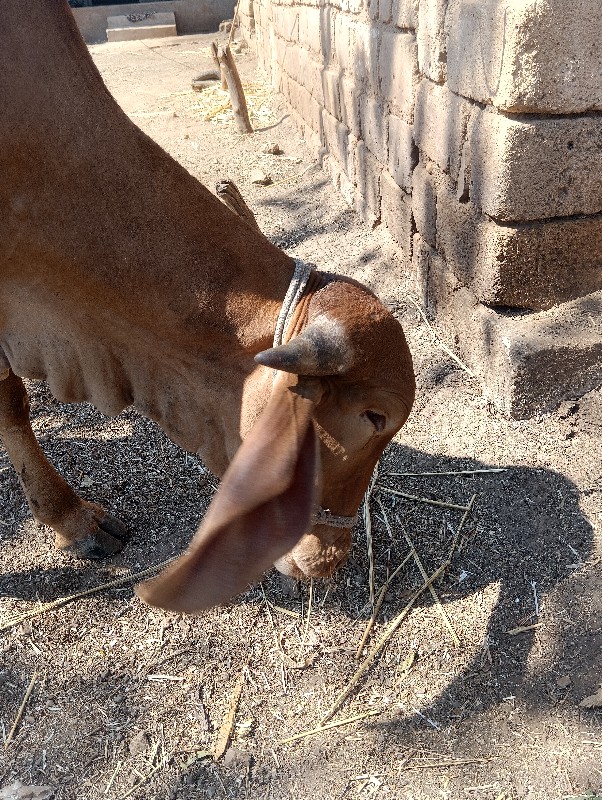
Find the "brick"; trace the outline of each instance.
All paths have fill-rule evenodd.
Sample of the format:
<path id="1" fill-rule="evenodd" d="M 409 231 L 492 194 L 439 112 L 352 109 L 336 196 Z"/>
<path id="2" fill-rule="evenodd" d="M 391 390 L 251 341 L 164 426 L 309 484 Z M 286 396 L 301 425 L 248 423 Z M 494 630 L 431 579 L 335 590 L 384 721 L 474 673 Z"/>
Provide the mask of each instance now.
<path id="1" fill-rule="evenodd" d="M 242 14 L 250 18 L 254 17 L 254 0 L 240 0 L 239 5 L 239 14 Z"/>
<path id="2" fill-rule="evenodd" d="M 502 413 L 517 419 L 548 411 L 563 400 L 576 397 L 602 384 L 602 292 L 598 292 L 549 310 L 517 317 L 477 303 L 469 291 L 465 289 L 454 293 L 452 300 L 453 311 L 448 318 L 458 320 L 461 356 L 480 378 L 487 394 Z"/>
<path id="3" fill-rule="evenodd" d="M 350 166 L 349 161 L 350 154 L 349 149 L 349 132 L 347 128 L 334 117 L 325 110 L 322 110 L 322 119 L 324 142 L 329 152 L 338 162 L 348 177 L 353 174 L 353 170 Z"/>
<path id="4" fill-rule="evenodd" d="M 413 230 L 411 197 L 404 192 L 387 173 L 383 172 L 380 183 L 381 197 L 381 220 L 386 226 L 394 240 L 399 244 L 407 262 L 411 261 L 412 253 L 412 240 Z"/>
<path id="5" fill-rule="evenodd" d="M 353 74 L 356 81 L 361 82 L 367 82 L 369 86 L 376 93 L 379 89 L 379 65 L 378 52 L 379 42 L 381 38 L 379 29 L 369 24 L 356 23 L 352 39 L 353 55 Z"/>
<path id="6" fill-rule="evenodd" d="M 388 147 L 387 164 L 389 172 L 399 186 L 408 192 L 412 191 L 412 175 L 414 167 L 417 162 L 417 150 L 414 144 L 413 135 L 413 127 L 397 116 L 390 114 L 387 118 L 387 141 Z"/>
<path id="7" fill-rule="evenodd" d="M 177 35 L 176 21 L 173 11 L 161 13 L 154 13 L 150 19 L 144 19 L 136 23 L 131 22 L 125 14 L 107 17 L 107 38 L 108 42 L 127 41 L 151 38 L 159 38 Z"/>
<path id="8" fill-rule="evenodd" d="M 322 70 L 322 88 L 325 108 L 331 115 L 335 116 L 338 120 L 342 121 L 342 115 L 339 85 L 339 78 L 338 73 L 333 70 Z"/>
<path id="9" fill-rule="evenodd" d="M 368 16 L 373 21 L 380 19 L 382 22 L 389 23 L 391 19 L 391 14 L 392 0 L 368 0 Z"/>
<path id="10" fill-rule="evenodd" d="M 602 18 L 599 0 L 550 0 L 542 4 L 539 0 L 524 0 L 520 3 L 497 3 L 460 0 L 451 4 L 447 22 L 448 32 L 447 74 L 450 88 L 460 94 L 513 113 L 552 113 L 563 114 L 602 110 L 602 47 Z"/>
<path id="11" fill-rule="evenodd" d="M 341 10 L 345 13 L 356 15 L 360 13 L 364 8 L 368 6 L 369 0 L 363 1 L 365 0 L 341 0 Z"/>
<path id="12" fill-rule="evenodd" d="M 429 246 L 436 247 L 437 219 L 437 190 L 433 177 L 422 164 L 418 164 L 413 172 L 412 193 L 412 204 L 413 214 L 417 231 Z"/>
<path id="13" fill-rule="evenodd" d="M 389 102 L 411 123 L 413 117 L 415 84 L 418 77 L 416 52 L 416 38 L 413 34 L 388 30 L 382 34 L 379 69 L 383 98 Z"/>
<path id="14" fill-rule="evenodd" d="M 398 28 L 406 30 L 416 30 L 418 22 L 418 0 L 392 0 L 391 19 L 392 23 Z"/>
<path id="15" fill-rule="evenodd" d="M 298 60 L 299 68 L 299 72 L 297 80 L 304 85 L 318 102 L 322 103 L 324 99 L 322 85 L 322 68 L 321 64 L 314 60 L 308 50 L 300 49 Z"/>
<path id="16" fill-rule="evenodd" d="M 334 48 L 336 60 L 341 70 L 351 73 L 353 69 L 353 54 L 355 50 L 355 26 L 349 17 L 343 14 L 338 14 L 335 19 L 334 28 Z"/>
<path id="17" fill-rule="evenodd" d="M 418 12 L 417 43 L 419 68 L 421 73 L 437 83 L 444 83 L 446 76 L 446 65 L 447 49 L 445 31 L 445 12 L 449 0 L 420 0 Z"/>
<path id="18" fill-rule="evenodd" d="M 306 134 L 305 127 L 309 128 L 316 136 L 321 136 L 321 108 L 318 102 L 314 99 L 306 88 L 290 78 L 288 81 L 288 90 L 290 102 L 293 108 L 299 115 L 305 135 Z"/>
<path id="19" fill-rule="evenodd" d="M 360 141 L 357 145 L 356 152 L 357 166 L 355 208 L 365 222 L 374 226 L 380 219 L 380 180 L 382 168 L 374 156 L 370 154 L 364 143 Z"/>
<path id="20" fill-rule="evenodd" d="M 307 46 L 313 51 L 319 55 L 321 60 L 324 65 L 328 65 L 331 61 L 335 51 L 334 44 L 335 24 L 334 26 L 335 13 L 331 7 L 323 5 L 317 9 L 318 13 L 317 22 L 315 16 L 313 24 L 307 34 L 308 42 Z"/>
<path id="21" fill-rule="evenodd" d="M 370 9 L 375 8 L 374 12 L 370 11 L 370 15 L 372 19 L 378 18 L 380 21 L 387 24 L 391 22 L 392 18 L 393 4 L 393 0 L 371 0 Z"/>
<path id="22" fill-rule="evenodd" d="M 472 109 L 471 104 L 449 91 L 446 86 L 441 86 L 423 78 L 417 89 L 414 128 L 414 137 L 418 148 L 441 168 L 456 180 L 460 170 L 462 150 Z"/>
<path id="23" fill-rule="evenodd" d="M 278 48 L 279 52 L 279 63 L 281 63 L 285 72 L 292 78 L 300 83 L 300 55 L 301 49 L 296 43 L 288 42 L 282 43 L 281 39 L 281 44 Z"/>
<path id="24" fill-rule="evenodd" d="M 338 162 L 333 157 L 326 155 L 323 160 L 323 167 L 329 175 L 333 184 L 343 197 L 350 207 L 354 206 L 355 187 L 344 172 Z"/>
<path id="25" fill-rule="evenodd" d="M 469 198 L 488 215 L 502 221 L 525 221 L 580 214 L 590 215 L 602 212 L 602 128 L 598 116 L 583 116 L 560 118 L 513 119 L 494 112 L 475 109 L 471 118 L 464 152 L 466 167 L 469 171 Z"/>
<path id="26" fill-rule="evenodd" d="M 280 6 L 273 6 L 272 13 L 272 21 L 276 35 L 288 42 L 294 42 L 298 41 L 298 11 L 292 7 Z"/>
<path id="27" fill-rule="evenodd" d="M 412 242 L 412 267 L 413 281 L 420 300 L 426 311 L 428 317 L 441 323 L 447 322 L 448 329 L 453 330 L 454 326 L 453 314 L 449 320 L 454 294 L 458 287 L 451 272 L 448 268 L 444 258 L 421 237 L 420 233 L 415 233 Z"/>
<path id="28" fill-rule="evenodd" d="M 384 111 L 382 103 L 369 96 L 365 95 L 360 98 L 360 120 L 361 124 L 362 138 L 370 151 L 379 161 L 382 166 L 386 161 L 386 131 Z"/>
<path id="29" fill-rule="evenodd" d="M 298 6 L 297 9 L 299 17 L 299 42 L 305 47 L 317 54 L 322 54 L 322 40 L 320 14 L 320 9 L 306 6 Z"/>
<path id="30" fill-rule="evenodd" d="M 350 78 L 342 77 L 340 80 L 341 121 L 347 126 L 353 135 L 359 138 L 361 134 L 359 108 L 360 91 L 354 81 Z"/>
<path id="31" fill-rule="evenodd" d="M 470 287 L 477 300 L 491 305 L 540 310 L 548 309 L 556 305 L 602 289 L 602 215 L 516 225 L 501 225 L 481 214 L 472 203 L 459 203 L 451 186 L 439 180 L 437 191 L 437 246 L 460 282 Z"/>

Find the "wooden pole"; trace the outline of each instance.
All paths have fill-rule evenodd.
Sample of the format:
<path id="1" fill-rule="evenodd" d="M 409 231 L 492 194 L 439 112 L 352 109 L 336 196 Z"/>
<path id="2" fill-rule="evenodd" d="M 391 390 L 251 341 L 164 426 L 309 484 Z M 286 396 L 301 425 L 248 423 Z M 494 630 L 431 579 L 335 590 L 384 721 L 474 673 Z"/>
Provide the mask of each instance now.
<path id="1" fill-rule="evenodd" d="M 227 83 L 235 119 L 238 129 L 242 133 L 253 133 L 253 129 L 249 118 L 247 106 L 240 78 L 229 45 L 218 48 L 217 58 L 220 65 L 220 71 L 223 68 Z"/>
<path id="2" fill-rule="evenodd" d="M 220 73 L 221 79 L 221 89 L 225 91 L 228 87 L 224 68 L 219 59 L 218 54 L 218 46 L 216 41 L 211 42 L 211 49 L 214 62 Z"/>

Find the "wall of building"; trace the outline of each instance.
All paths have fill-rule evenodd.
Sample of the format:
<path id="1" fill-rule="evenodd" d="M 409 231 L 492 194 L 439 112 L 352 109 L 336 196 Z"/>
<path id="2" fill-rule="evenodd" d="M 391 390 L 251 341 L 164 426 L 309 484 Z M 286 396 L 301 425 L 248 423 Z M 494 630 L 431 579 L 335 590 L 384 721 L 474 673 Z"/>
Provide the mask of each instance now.
<path id="1" fill-rule="evenodd" d="M 399 245 L 427 311 L 455 337 L 461 353 L 499 407 L 513 416 L 529 415 L 602 383 L 602 22 L 598 0 L 368 0 L 241 0 L 239 13 L 245 36 L 255 41 L 260 62 L 275 87 L 288 99 L 307 137 L 320 147 L 334 184 L 369 224 L 384 223 Z"/>
<path id="2" fill-rule="evenodd" d="M 89 44 L 107 42 L 107 17 L 148 12 L 174 12 L 178 35 L 191 34 L 217 30 L 220 22 L 233 16 L 234 0 L 155 0 L 150 2 L 82 7 L 72 9 L 78 27 L 85 41 Z"/>

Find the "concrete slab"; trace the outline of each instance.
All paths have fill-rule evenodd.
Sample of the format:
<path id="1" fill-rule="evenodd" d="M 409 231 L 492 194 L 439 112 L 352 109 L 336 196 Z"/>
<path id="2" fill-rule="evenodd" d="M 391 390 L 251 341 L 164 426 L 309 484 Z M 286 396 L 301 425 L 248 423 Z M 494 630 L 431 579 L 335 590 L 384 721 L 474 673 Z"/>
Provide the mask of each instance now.
<path id="1" fill-rule="evenodd" d="M 512 418 L 521 419 L 551 410 L 564 400 L 573 398 L 602 385 L 602 292 L 597 292 L 539 313 L 505 313 L 476 302 L 473 296 L 467 289 L 455 292 L 448 310 L 461 335 L 460 348 L 462 357 L 483 383 L 486 393 L 501 412 Z"/>
<path id="2" fill-rule="evenodd" d="M 135 40 L 151 38 L 159 38 L 177 35 L 175 16 L 173 12 L 143 12 L 126 15 L 111 16 L 107 17 L 107 40 L 110 42 Z"/>

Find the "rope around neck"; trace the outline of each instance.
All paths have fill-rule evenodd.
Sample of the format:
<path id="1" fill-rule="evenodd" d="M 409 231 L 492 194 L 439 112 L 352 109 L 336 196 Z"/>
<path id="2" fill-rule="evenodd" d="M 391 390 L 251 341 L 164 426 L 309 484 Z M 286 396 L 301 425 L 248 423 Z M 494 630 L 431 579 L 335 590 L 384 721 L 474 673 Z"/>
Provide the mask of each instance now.
<path id="1" fill-rule="evenodd" d="M 296 308 L 305 290 L 312 271 L 312 266 L 295 257 L 295 269 L 281 308 L 277 321 L 273 343 L 273 347 L 279 347 L 283 342 L 284 336 L 294 314 Z M 330 510 L 319 507 L 312 517 L 312 525 L 323 525 L 335 528 L 347 529 L 353 527 L 357 521 L 357 515 L 350 517 L 333 514 Z M 277 375 L 277 370 L 273 370 L 273 377 Z"/>
<path id="2" fill-rule="evenodd" d="M 273 347 L 279 347 L 283 342 L 283 338 L 297 306 L 306 287 L 312 270 L 311 266 L 295 257 L 295 267 L 293 275 L 286 294 L 277 320 L 273 343 Z"/>

